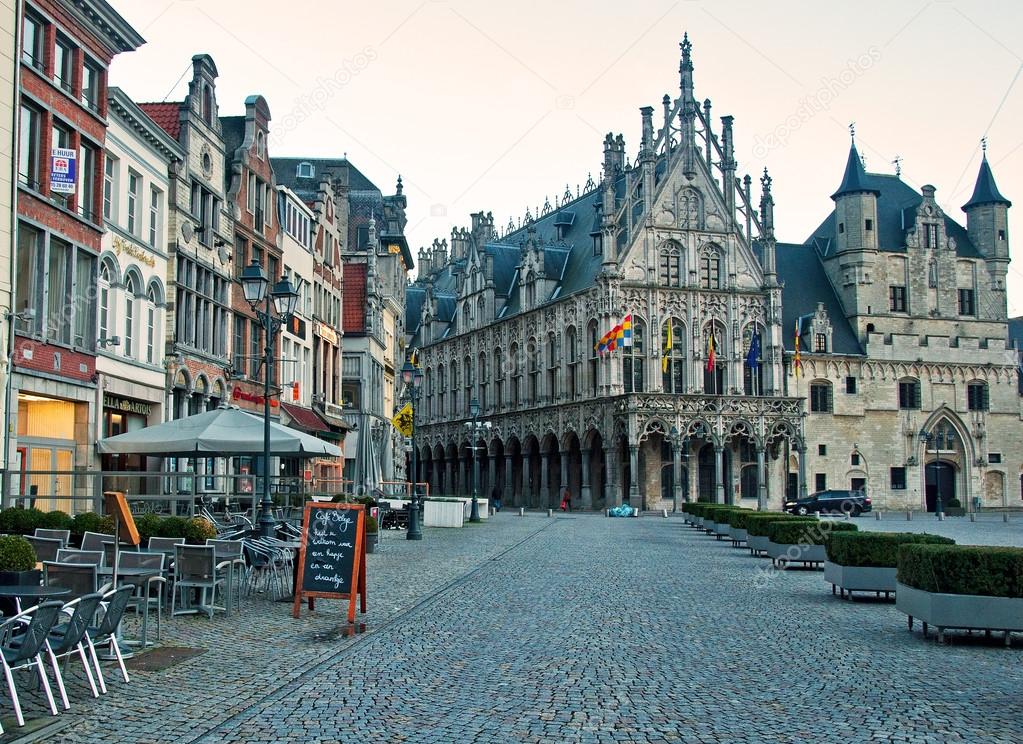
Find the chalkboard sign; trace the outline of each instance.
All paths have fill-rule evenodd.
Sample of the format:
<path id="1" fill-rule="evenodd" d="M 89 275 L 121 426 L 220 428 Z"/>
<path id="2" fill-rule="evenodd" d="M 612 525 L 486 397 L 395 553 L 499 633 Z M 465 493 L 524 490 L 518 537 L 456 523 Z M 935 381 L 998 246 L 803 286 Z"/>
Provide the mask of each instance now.
<path id="1" fill-rule="evenodd" d="M 317 597 L 349 600 L 348 621 L 354 624 L 356 595 L 361 595 L 361 611 L 366 613 L 365 578 L 365 507 L 359 504 L 325 503 L 312 502 L 305 504 L 298 572 L 298 578 L 292 616 L 299 617 L 302 598 L 307 599 L 311 610 Z"/>

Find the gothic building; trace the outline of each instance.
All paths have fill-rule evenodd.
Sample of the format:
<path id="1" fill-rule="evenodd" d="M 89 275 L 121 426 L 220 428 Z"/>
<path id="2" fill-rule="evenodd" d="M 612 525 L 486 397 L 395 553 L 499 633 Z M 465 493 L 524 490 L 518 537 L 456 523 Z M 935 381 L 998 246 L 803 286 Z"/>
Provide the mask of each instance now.
<path id="1" fill-rule="evenodd" d="M 405 325 L 426 377 L 417 418 L 418 478 L 435 492 L 468 494 L 474 453 L 479 460 L 483 493 L 499 492 L 508 506 L 556 507 L 565 487 L 581 508 L 601 508 L 626 501 L 641 508 L 675 508 L 680 501 L 699 498 L 777 508 L 785 498 L 827 488 L 867 488 L 880 506 L 934 509 L 937 497 L 996 507 L 1007 501 L 1006 478 L 1019 470 L 1022 453 L 1009 434 L 1020 425 L 1015 356 L 1008 354 L 1004 278 L 1008 260 L 1006 208 L 985 159 L 963 228 L 937 206 L 930 185 L 918 193 L 896 176 L 866 174 L 854 146 L 830 216 L 802 245 L 776 241 L 771 177 L 764 171 L 758 208 L 754 206 L 751 177 L 736 174 L 733 117 L 711 118 L 711 100 L 696 101 L 690 43 L 682 40 L 679 98 L 664 97 L 656 128 L 653 107 L 642 107 L 638 154 L 628 160 L 623 135 L 606 135 L 601 182 L 562 197 L 500 233 L 490 213 L 474 213 L 471 225 L 419 252 L 419 278 L 408 290 Z M 631 315 L 631 343 L 599 356 L 598 340 Z M 476 398 L 490 427 L 481 439 L 469 441 L 469 403 Z"/>

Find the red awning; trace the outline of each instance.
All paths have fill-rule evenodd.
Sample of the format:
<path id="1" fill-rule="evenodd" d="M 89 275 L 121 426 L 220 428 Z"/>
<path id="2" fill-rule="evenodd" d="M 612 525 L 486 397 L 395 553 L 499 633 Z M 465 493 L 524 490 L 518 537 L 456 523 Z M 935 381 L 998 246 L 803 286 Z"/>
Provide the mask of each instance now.
<path id="1" fill-rule="evenodd" d="M 286 403 L 280 403 L 283 410 L 291 420 L 292 425 L 307 432 L 329 432 L 330 430 L 323 420 L 311 409 Z"/>

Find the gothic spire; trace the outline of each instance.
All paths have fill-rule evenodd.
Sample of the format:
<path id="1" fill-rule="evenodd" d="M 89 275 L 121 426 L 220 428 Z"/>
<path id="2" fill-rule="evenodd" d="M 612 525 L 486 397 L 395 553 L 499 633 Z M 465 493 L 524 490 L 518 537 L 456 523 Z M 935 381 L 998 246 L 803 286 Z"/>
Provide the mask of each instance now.
<path id="1" fill-rule="evenodd" d="M 831 197 L 834 200 L 841 196 L 856 193 L 872 193 L 876 196 L 880 196 L 880 190 L 868 185 L 868 179 L 861 159 L 853 140 L 850 150 L 842 182 L 838 189 Z"/>
<path id="2" fill-rule="evenodd" d="M 996 184 L 990 165 L 986 156 L 986 137 L 983 143 L 983 156 L 974 190 L 971 199 L 963 206 L 964 210 L 984 204 L 1002 204 L 1009 207 L 1012 203 L 1000 193 Z"/>

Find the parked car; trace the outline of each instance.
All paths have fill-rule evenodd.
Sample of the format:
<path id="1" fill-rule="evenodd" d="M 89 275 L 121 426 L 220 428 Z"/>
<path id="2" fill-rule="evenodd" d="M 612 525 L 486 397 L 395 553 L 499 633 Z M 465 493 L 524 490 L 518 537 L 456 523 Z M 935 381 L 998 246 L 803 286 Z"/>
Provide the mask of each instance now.
<path id="1" fill-rule="evenodd" d="M 855 516 L 872 510 L 872 501 L 863 491 L 843 490 L 836 490 L 832 489 L 814 493 L 803 499 L 785 501 L 784 510 L 790 513 L 804 515 L 812 513 L 847 513 Z"/>

